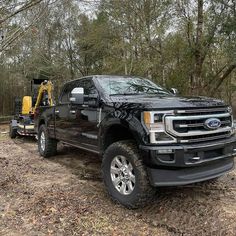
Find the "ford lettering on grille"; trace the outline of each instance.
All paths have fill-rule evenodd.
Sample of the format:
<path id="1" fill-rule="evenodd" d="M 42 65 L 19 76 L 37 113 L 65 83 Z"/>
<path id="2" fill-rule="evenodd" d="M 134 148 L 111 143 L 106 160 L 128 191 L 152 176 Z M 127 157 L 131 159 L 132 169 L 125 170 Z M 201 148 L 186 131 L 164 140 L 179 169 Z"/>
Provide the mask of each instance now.
<path id="1" fill-rule="evenodd" d="M 208 119 L 204 122 L 204 125 L 207 130 L 208 129 L 216 129 L 220 127 L 221 125 L 221 121 L 219 119 L 215 118 L 210 118 Z"/>

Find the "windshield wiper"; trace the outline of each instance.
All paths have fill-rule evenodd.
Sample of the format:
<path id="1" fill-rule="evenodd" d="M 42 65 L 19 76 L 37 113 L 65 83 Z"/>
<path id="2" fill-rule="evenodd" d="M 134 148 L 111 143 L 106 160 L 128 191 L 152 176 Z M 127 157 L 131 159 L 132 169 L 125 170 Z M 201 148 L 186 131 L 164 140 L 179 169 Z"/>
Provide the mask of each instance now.
<path id="1" fill-rule="evenodd" d="M 167 92 L 163 91 L 158 91 L 150 93 L 146 92 L 145 94 L 145 92 L 141 93 L 121 93 L 111 94 L 108 96 L 121 96 L 136 95 L 148 95 L 146 96 L 151 95 L 156 95 L 154 94 L 163 95 L 171 95 Z"/>
<path id="2" fill-rule="evenodd" d="M 147 93 L 147 95 L 153 95 L 157 94 L 166 95 L 170 95 L 170 93 L 163 91 L 155 91 L 157 92 Z"/>
<path id="3" fill-rule="evenodd" d="M 123 96 L 130 95 L 137 95 L 146 94 L 144 93 L 118 93 L 114 94 L 110 94 L 109 96 L 118 96 L 125 95 Z"/>

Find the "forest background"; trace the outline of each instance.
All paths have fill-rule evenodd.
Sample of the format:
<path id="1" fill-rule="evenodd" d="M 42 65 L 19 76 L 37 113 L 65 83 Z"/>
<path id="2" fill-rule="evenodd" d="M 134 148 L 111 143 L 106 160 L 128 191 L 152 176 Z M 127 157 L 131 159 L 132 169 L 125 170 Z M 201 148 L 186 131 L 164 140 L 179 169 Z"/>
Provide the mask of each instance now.
<path id="1" fill-rule="evenodd" d="M 55 87 L 54 95 L 57 97 L 60 89 L 64 82 L 88 75 L 99 74 L 135 75 L 149 78 L 160 85 L 168 88 L 175 87 L 185 96 L 209 96 L 223 99 L 236 108 L 236 0 L 230 0 L 26 0 L 0 0 L 0 116 L 13 114 L 14 106 L 14 98 L 30 94 L 30 81 L 36 78 L 52 80 Z"/>

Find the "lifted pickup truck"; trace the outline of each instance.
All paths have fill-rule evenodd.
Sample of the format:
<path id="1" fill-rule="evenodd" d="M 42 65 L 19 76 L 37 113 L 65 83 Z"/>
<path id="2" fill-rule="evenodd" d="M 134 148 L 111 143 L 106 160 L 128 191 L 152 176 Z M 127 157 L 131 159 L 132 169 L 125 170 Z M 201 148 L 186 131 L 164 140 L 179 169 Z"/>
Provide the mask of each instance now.
<path id="1" fill-rule="evenodd" d="M 136 208 L 148 202 L 155 194 L 155 187 L 183 185 L 216 178 L 233 169 L 234 165 L 234 157 L 236 153 L 236 138 L 234 134 L 234 128 L 231 108 L 221 101 L 210 98 L 200 97 L 190 98 L 180 97 L 146 79 L 135 77 L 98 75 L 83 78 L 66 83 L 63 88 L 57 105 L 53 107 L 39 107 L 35 113 L 35 128 L 38 135 L 38 148 L 41 155 L 45 157 L 49 157 L 56 154 L 58 141 L 102 155 L 102 172 L 106 189 L 113 199 L 129 208 Z"/>

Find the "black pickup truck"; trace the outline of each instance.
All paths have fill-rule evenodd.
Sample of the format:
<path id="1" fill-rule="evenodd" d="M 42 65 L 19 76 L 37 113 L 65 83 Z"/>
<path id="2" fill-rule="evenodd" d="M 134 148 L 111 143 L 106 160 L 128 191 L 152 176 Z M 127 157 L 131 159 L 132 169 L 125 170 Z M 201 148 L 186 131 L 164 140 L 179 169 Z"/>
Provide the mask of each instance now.
<path id="1" fill-rule="evenodd" d="M 106 189 L 113 199 L 129 208 L 136 208 L 148 202 L 155 194 L 155 187 L 183 185 L 216 178 L 233 169 L 236 152 L 236 140 L 233 122 L 232 109 L 220 100 L 203 97 L 188 98 L 179 96 L 155 84 L 149 80 L 138 77 L 98 75 L 82 78 L 66 83 L 63 88 L 57 105 L 49 108 L 39 107 L 35 113 L 35 130 L 38 134 L 38 148 L 41 155 L 45 157 L 49 157 L 56 154 L 58 141 L 99 154 L 102 158 L 102 172 Z"/>

